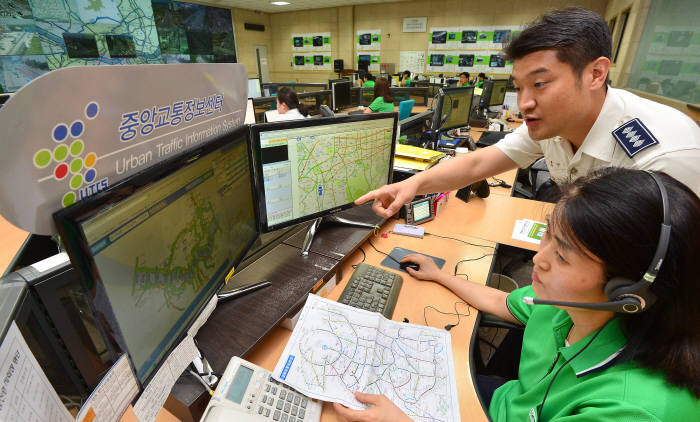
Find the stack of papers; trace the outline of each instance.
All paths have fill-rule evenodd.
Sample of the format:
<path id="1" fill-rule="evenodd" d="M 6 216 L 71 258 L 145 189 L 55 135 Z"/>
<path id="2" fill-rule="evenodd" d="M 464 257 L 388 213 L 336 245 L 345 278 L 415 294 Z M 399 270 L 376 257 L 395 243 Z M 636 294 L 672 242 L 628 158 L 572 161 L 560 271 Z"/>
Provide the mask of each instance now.
<path id="1" fill-rule="evenodd" d="M 277 379 L 312 398 L 339 403 L 355 409 L 363 409 L 367 406 L 355 399 L 353 392 L 358 391 L 373 394 L 384 394 L 407 415 L 415 420 L 455 422 L 460 420 L 459 407 L 450 333 L 444 330 L 389 320 L 378 313 L 359 309 L 315 296 L 309 295 L 293 333 L 272 375 Z"/>
<path id="2" fill-rule="evenodd" d="M 539 244 L 546 230 L 546 223 L 539 222 L 527 219 L 516 220 L 513 231 L 512 238 L 514 239 L 532 243 Z"/>

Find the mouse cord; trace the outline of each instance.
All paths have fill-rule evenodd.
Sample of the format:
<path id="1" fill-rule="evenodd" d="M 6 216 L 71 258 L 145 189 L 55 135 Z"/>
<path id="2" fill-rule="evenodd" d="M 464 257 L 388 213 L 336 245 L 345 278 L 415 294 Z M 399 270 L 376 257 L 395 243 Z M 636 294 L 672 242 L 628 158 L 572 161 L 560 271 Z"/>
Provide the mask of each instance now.
<path id="1" fill-rule="evenodd" d="M 391 255 L 377 249 L 372 242 L 370 237 L 368 240 L 369 245 L 376 251 L 386 256 L 397 263 L 400 264 L 400 261 L 396 259 L 392 256 Z"/>
<path id="2" fill-rule="evenodd" d="M 457 316 L 457 322 L 454 324 L 446 324 L 445 329 L 449 331 L 452 328 L 459 325 L 462 316 L 467 317 L 471 316 L 471 309 L 470 305 L 466 302 L 462 301 L 458 301 L 454 303 L 454 312 L 448 312 L 442 311 L 431 305 L 425 306 L 424 309 L 424 321 L 426 326 L 429 326 L 427 319 L 427 309 L 432 309 L 437 312 L 444 315 L 452 315 Z M 467 310 L 465 314 L 458 311 L 457 306 L 459 304 L 463 304 L 467 306 Z"/>

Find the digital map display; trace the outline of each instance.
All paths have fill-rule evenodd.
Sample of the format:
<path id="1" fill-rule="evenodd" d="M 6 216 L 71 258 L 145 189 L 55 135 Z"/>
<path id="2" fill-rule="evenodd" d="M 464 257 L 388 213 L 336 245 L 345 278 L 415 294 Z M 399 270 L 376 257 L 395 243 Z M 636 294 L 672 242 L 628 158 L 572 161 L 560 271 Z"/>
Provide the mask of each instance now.
<path id="1" fill-rule="evenodd" d="M 230 271 L 234 261 L 256 234 L 246 144 L 242 143 L 232 149 L 216 151 L 125 200 L 90 221 L 91 227 L 85 227 L 88 239 L 100 277 L 115 316 L 140 378 L 150 371 L 198 307 L 211 297 L 212 291 Z"/>
<path id="2" fill-rule="evenodd" d="M 261 149 L 274 148 L 283 151 L 274 158 L 263 162 L 263 171 L 266 211 L 269 226 L 317 213 L 350 203 L 364 194 L 387 183 L 390 169 L 393 128 L 393 119 L 310 127 L 261 133 Z"/>
<path id="3" fill-rule="evenodd" d="M 364 409 L 365 405 L 357 401 L 353 395 L 354 391 L 385 395 L 415 421 L 459 421 L 460 417 L 450 334 L 443 330 L 388 320 L 379 314 L 348 306 L 310 294 L 299 320 L 285 349 L 273 373 L 274 377 L 311 397 L 326 401 L 337 402 L 354 409 Z"/>

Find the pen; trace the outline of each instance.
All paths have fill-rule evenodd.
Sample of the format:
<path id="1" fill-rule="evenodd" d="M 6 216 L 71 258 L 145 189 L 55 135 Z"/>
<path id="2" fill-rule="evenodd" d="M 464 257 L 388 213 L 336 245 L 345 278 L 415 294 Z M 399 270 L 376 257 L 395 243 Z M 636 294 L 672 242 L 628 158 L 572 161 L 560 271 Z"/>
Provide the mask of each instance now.
<path id="1" fill-rule="evenodd" d="M 217 294 L 218 301 L 221 302 L 245 295 L 259 289 L 272 285 L 272 283 L 266 280 L 264 280 L 259 282 L 230 291 L 222 293 Z"/>

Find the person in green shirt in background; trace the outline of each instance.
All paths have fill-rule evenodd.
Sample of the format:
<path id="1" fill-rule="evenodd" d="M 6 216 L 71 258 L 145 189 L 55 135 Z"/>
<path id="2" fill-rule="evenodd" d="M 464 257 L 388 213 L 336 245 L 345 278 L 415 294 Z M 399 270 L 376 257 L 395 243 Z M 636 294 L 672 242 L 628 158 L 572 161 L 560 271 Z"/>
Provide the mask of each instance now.
<path id="1" fill-rule="evenodd" d="M 402 75 L 401 84 L 399 84 L 403 87 L 410 87 L 412 82 L 411 75 L 410 71 L 406 70 L 407 71 L 404 71 Z"/>
<path id="2" fill-rule="evenodd" d="M 386 78 L 381 77 L 376 80 L 374 87 L 374 98 L 371 104 L 364 111 L 364 113 L 379 112 L 394 112 L 394 100 L 390 92 L 389 83 Z"/>
<path id="3" fill-rule="evenodd" d="M 525 327 L 517 378 L 505 383 L 493 391 L 495 380 L 482 376 L 476 378 L 484 401 L 488 401 L 489 386 L 493 393 L 488 412 L 494 421 L 657 421 L 676 422 L 697 420 L 700 413 L 700 309 L 697 302 L 700 292 L 697 274 L 697 252 L 700 248 L 700 200 L 688 187 L 665 174 L 607 166 L 564 187 L 562 197 L 547 220 L 547 226 L 538 251 L 533 260 L 532 285 L 508 293 L 454 276 L 440 270 L 431 258 L 418 254 L 407 255 L 403 260 L 418 263 L 420 270 L 406 269 L 413 278 L 438 282 L 477 309 Z M 350 420 L 408 421 L 409 417 L 383 395 L 355 393 L 357 399 L 371 406 L 359 412 L 334 403 L 335 411 Z M 533 299 L 598 304 L 608 307 L 595 309 L 546 304 L 533 305 Z M 619 301 L 635 298 L 643 312 L 621 313 Z M 655 257 L 664 242 L 668 246 L 664 254 Z M 661 229 L 667 225 L 670 235 L 666 240 Z M 619 290 L 621 283 L 628 284 L 626 292 Z"/>
<path id="4" fill-rule="evenodd" d="M 458 87 L 468 87 L 469 85 L 469 76 L 470 76 L 468 72 L 461 72 L 459 76 Z"/>
<path id="5" fill-rule="evenodd" d="M 373 88 L 375 85 L 374 77 L 368 72 L 364 73 L 361 73 L 359 76 L 358 83 L 360 87 L 367 88 Z"/>
<path id="6" fill-rule="evenodd" d="M 478 88 L 483 88 L 484 81 L 486 78 L 486 74 L 482 72 L 478 74 L 478 78 L 476 84 L 475 82 L 475 87 Z"/>

